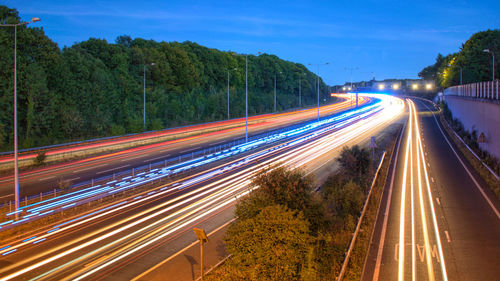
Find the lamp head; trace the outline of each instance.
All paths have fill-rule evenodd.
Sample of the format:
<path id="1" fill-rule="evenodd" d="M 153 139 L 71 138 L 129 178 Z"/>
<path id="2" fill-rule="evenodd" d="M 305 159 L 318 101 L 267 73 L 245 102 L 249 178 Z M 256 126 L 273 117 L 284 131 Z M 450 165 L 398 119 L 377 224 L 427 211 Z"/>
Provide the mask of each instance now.
<path id="1" fill-rule="evenodd" d="M 484 49 L 483 52 L 485 52 L 489 53 L 491 51 L 488 49 Z"/>
<path id="2" fill-rule="evenodd" d="M 32 20 L 33 23 L 36 22 L 40 21 L 41 19 L 37 17 L 33 17 Z"/>

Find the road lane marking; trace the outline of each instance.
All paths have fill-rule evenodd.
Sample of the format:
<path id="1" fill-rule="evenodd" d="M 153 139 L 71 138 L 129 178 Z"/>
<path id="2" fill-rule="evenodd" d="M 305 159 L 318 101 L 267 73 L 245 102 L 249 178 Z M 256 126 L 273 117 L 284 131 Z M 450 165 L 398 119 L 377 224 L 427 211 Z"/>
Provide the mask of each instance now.
<path id="1" fill-rule="evenodd" d="M 147 159 L 142 162 L 144 163 L 157 160 L 165 158 L 170 156 L 170 154 L 166 154 L 168 155 L 165 155 L 154 158 Z"/>
<path id="2" fill-rule="evenodd" d="M 127 165 L 126 165 L 114 168 L 111 169 L 98 172 L 95 174 L 100 174 L 116 170 L 128 167 L 131 165 L 129 164 Z"/>
<path id="3" fill-rule="evenodd" d="M 436 200 L 439 205 L 441 205 L 440 200 L 437 196 L 436 199 Z"/>
<path id="4" fill-rule="evenodd" d="M 431 180 L 434 184 L 435 181 L 433 177 L 431 177 Z"/>
<path id="5" fill-rule="evenodd" d="M 444 231 L 447 239 L 447 242 L 450 243 L 451 241 L 448 231 Z"/>
<path id="6" fill-rule="evenodd" d="M 74 178 L 65 180 L 66 181 L 72 181 L 80 179 L 80 177 L 78 177 Z"/>
<path id="7" fill-rule="evenodd" d="M 107 164 L 100 164 L 102 165 L 93 166 L 86 168 L 73 171 L 72 173 L 78 173 L 84 171 L 95 169 L 101 167 L 109 165 Z"/>
<path id="8" fill-rule="evenodd" d="M 441 133 L 451 149 L 468 174 L 470 178 L 471 178 L 475 185 L 496 215 L 499 220 L 500 218 L 500 213 L 496 208 L 495 206 L 486 194 L 475 178 L 466 166 L 453 147 L 441 128 L 434 114 L 433 115 L 434 119 Z M 424 106 L 428 107 L 424 102 Z"/>
<path id="9" fill-rule="evenodd" d="M 38 181 L 40 181 L 49 180 L 55 178 L 55 176 L 51 176 L 49 177 L 38 179 Z"/>
<path id="10" fill-rule="evenodd" d="M 144 157 L 148 155 L 148 154 L 144 155 L 140 155 L 135 157 L 128 157 L 124 159 L 121 160 L 121 162 L 123 162 L 136 159 Z"/>

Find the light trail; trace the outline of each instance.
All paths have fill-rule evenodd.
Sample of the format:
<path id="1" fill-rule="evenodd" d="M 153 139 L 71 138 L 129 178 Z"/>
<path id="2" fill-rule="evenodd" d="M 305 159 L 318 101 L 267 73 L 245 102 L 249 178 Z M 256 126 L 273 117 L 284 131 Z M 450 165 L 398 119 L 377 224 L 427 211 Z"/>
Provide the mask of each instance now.
<path id="1" fill-rule="evenodd" d="M 407 174 L 408 160 L 409 156 L 409 152 L 411 148 L 412 134 L 412 124 L 413 126 L 411 115 L 414 109 L 410 108 L 409 112 L 410 116 L 408 130 L 407 142 L 406 147 L 404 164 L 403 177 L 401 188 L 400 218 L 399 236 L 398 267 L 398 280 L 400 281 L 404 280 L 404 264 L 405 232 L 405 210 L 406 192 Z"/>
<path id="2" fill-rule="evenodd" d="M 239 118 L 229 120 L 219 121 L 208 123 L 168 129 L 154 132 L 148 132 L 137 134 L 91 141 L 77 143 L 55 148 L 46 152 L 46 155 L 49 156 L 64 153 L 70 153 L 106 146 L 118 145 L 125 143 L 163 137 L 171 135 L 178 135 L 188 133 L 195 131 L 201 131 L 217 128 L 231 128 L 235 127 L 241 129 L 245 119 L 243 118 Z M 311 118 L 316 116 L 317 112 L 317 108 L 309 108 L 295 111 L 271 114 L 265 114 L 249 117 L 249 123 L 261 123 L 270 120 L 274 123 L 279 122 L 279 119 L 297 120 L 307 118 Z M 344 109 L 349 107 L 349 101 L 347 99 L 339 103 L 320 107 L 320 113 L 327 114 L 340 109 Z M 35 153 L 27 152 L 19 156 L 20 161 L 34 158 L 38 155 Z M 9 155 L 0 158 L 0 164 L 13 161 L 13 156 Z M 362 98 L 359 103 L 361 106 L 369 100 Z"/>
<path id="3" fill-rule="evenodd" d="M 409 111 L 407 138 L 406 149 L 402 174 L 401 187 L 401 204 L 399 218 L 398 269 L 398 280 L 404 280 L 409 278 L 410 274 L 406 272 L 406 266 L 411 271 L 411 280 L 423 279 L 433 281 L 437 279 L 436 274 L 439 269 L 441 280 L 448 281 L 445 263 L 439 231 L 429 179 L 420 131 L 420 126 L 416 107 L 410 99 L 407 100 Z M 411 233 L 411 263 L 405 263 L 405 238 L 407 231 Z M 419 270 L 421 266 L 417 263 L 417 254 L 419 240 L 423 240 L 423 246 L 422 248 L 425 253 L 420 253 L 423 262 L 425 257 L 425 267 Z M 409 206 L 411 214 L 411 222 L 409 230 L 406 222 L 407 202 L 409 199 Z M 433 262 L 434 253 L 432 244 L 434 240 L 437 245 L 437 253 L 436 262 L 438 266 Z M 417 186 L 417 204 L 415 204 L 415 192 L 414 185 L 415 181 Z M 407 193 L 407 184 L 410 184 L 410 195 L 408 200 Z M 420 225 L 417 224 L 417 209 L 419 210 L 418 215 L 420 218 Z M 413 171 L 416 166 L 416 175 Z M 415 232 L 419 229 L 419 235 Z M 432 228 L 428 225 L 432 223 Z"/>
<path id="4" fill-rule="evenodd" d="M 220 152 L 214 153 L 179 163 L 160 169 L 155 169 L 148 172 L 139 173 L 134 177 L 126 177 L 120 181 L 116 180 L 107 183 L 103 186 L 99 185 L 80 190 L 56 197 L 41 201 L 25 206 L 20 207 L 18 211 L 7 213 L 7 217 L 17 215 L 21 217 L 21 220 L 13 221 L 4 225 L 0 226 L 1 230 L 17 225 L 38 219 L 46 215 L 50 215 L 68 208 L 80 205 L 141 185 L 169 176 L 187 171 L 200 166 L 209 164 L 222 159 L 234 156 L 270 143 L 277 142 L 287 138 L 313 131 L 320 127 L 331 123 L 340 122 L 345 120 L 346 124 L 354 121 L 353 116 L 359 115 L 358 118 L 364 118 L 363 113 L 368 112 L 375 108 L 381 107 L 378 101 L 372 105 L 366 106 L 359 109 L 340 114 L 323 120 L 312 122 L 301 127 L 284 132 L 275 134 L 235 146 Z M 20 215 L 23 211 L 25 215 Z M 209 177 L 214 175 L 206 175 Z"/>
<path id="5" fill-rule="evenodd" d="M 235 195 L 240 196 L 248 191 L 247 187 L 252 177 L 266 166 L 276 163 L 292 167 L 302 166 L 313 160 L 321 154 L 338 147 L 357 135 L 366 133 L 399 114 L 402 110 L 403 104 L 395 99 L 387 97 L 395 104 L 384 103 L 384 109 L 368 114 L 351 124 L 333 124 L 331 130 L 336 129 L 332 132 L 324 128 L 323 136 L 314 133 L 288 141 L 288 145 L 282 144 L 269 148 L 266 153 L 258 152 L 212 169 L 207 172 L 211 173 L 219 169 L 227 169 L 221 174 L 216 175 L 221 178 L 206 184 L 207 178 L 201 173 L 192 177 L 189 183 L 200 187 L 163 203 L 159 204 L 132 216 L 127 217 L 119 221 L 83 236 L 74 239 L 56 247 L 0 270 L 2 273 L 11 272 L 1 280 L 10 280 L 50 264 L 64 258 L 67 262 L 62 265 L 57 265 L 38 276 L 42 279 L 62 271 L 72 268 L 71 272 L 79 272 L 70 276 L 76 278 L 83 277 L 92 274 L 148 247 L 176 231 L 193 223 L 224 207 L 234 203 Z M 181 184 L 188 182 L 184 180 L 155 189 L 151 195 L 142 194 L 138 200 L 146 200 L 154 196 L 160 196 L 164 192 L 177 190 L 188 187 Z M 65 225 L 52 233 L 63 232 L 75 224 L 84 225 L 83 220 L 74 223 Z M 86 262 L 85 269 L 74 270 L 76 265 L 84 263 L 87 259 L 94 259 L 91 263 Z M 89 248 L 75 259 L 68 259 L 71 255 L 83 250 Z M 127 208 L 134 202 L 126 202 L 115 209 Z M 116 239 L 103 245 L 101 243 L 119 234 Z M 113 211 L 110 209 L 105 212 L 100 212 L 99 216 Z M 310 141 L 299 141 L 300 138 L 306 138 Z M 236 172 L 232 171 L 238 167 L 243 168 Z M 84 219 L 90 222 L 91 216 Z M 122 242 L 126 244 L 116 248 Z M 101 261 L 103 254 L 106 258 Z M 92 251 L 91 247 L 98 247 Z M 315 134 L 316 138 L 310 136 Z"/>
<path id="6" fill-rule="evenodd" d="M 440 237 L 438 224 L 435 211 L 432 193 L 430 187 L 429 178 L 426 165 L 424 164 L 428 162 L 426 162 L 422 143 L 419 129 L 417 136 L 419 152 L 422 159 L 422 164 L 424 172 L 424 176 L 427 190 L 428 203 L 431 211 L 434 231 L 436 241 L 440 260 L 441 274 L 444 281 L 448 281 L 447 273 L 444 256 L 442 248 L 442 245 Z M 418 127 L 418 120 L 415 115 L 416 122 Z M 412 101 L 413 108 L 415 106 Z"/>

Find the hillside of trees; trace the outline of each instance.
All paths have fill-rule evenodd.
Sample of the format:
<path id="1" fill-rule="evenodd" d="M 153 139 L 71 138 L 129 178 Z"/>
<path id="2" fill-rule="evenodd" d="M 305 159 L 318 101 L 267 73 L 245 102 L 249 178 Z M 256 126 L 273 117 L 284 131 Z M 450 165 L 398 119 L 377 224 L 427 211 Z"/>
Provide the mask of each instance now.
<path id="1" fill-rule="evenodd" d="M 126 36 L 119 36 L 114 43 L 94 38 L 60 49 L 58 45 L 46 36 L 39 24 L 33 24 L 29 27 L 21 26 L 17 29 L 17 83 L 19 138 L 20 149 L 92 138 L 125 134 L 210 121 L 227 119 L 227 73 L 230 69 L 230 88 L 231 118 L 245 116 L 245 56 L 204 47 L 192 42 L 159 42 Z M 264 54 L 260 55 L 248 55 L 249 115 L 273 112 L 274 77 L 277 76 L 277 110 L 285 110 L 298 107 L 298 80 L 302 79 L 302 105 L 314 105 L 316 101 L 316 76 L 303 65 L 283 60 L 273 55 Z M 10 151 L 13 146 L 13 115 L 14 27 L 0 27 L 0 36 L 0 151 Z M 0 24 L 21 22 L 17 10 L 0 5 Z M 146 128 L 143 127 L 143 81 L 144 69 L 146 74 Z M 328 96 L 327 87 L 320 79 L 320 95 L 322 101 Z"/>
<path id="2" fill-rule="evenodd" d="M 444 88 L 460 84 L 460 66 L 462 69 L 462 83 L 464 84 L 485 81 L 491 81 L 492 77 L 492 57 L 490 53 L 483 52 L 484 49 L 490 49 L 497 57 L 495 60 L 495 69 L 500 70 L 500 64 L 498 58 L 500 55 L 500 30 L 497 29 L 493 30 L 489 30 L 476 33 L 469 38 L 460 48 L 459 52 L 447 55 L 438 54 L 434 64 L 424 68 L 418 75 L 425 80 L 434 80 L 437 86 Z M 499 70 L 495 74 L 495 80 L 500 77 Z"/>

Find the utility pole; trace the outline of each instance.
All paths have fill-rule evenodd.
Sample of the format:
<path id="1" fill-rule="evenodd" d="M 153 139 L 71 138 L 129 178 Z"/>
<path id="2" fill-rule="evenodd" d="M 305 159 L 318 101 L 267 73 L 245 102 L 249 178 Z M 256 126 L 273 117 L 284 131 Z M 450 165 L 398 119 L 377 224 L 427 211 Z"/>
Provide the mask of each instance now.
<path id="1" fill-rule="evenodd" d="M 327 65 L 330 63 L 328 62 L 321 64 L 316 64 L 317 66 L 317 98 L 317 120 L 319 121 L 320 117 L 319 106 L 320 108 L 319 97 L 319 85 L 320 87 L 319 80 L 319 66 L 322 65 Z M 308 64 L 311 65 L 313 64 Z"/>
<path id="2" fill-rule="evenodd" d="M 233 70 L 233 71 L 238 69 L 236 68 L 232 69 L 228 69 L 227 72 L 227 119 L 230 119 L 230 71 Z"/>
<path id="3" fill-rule="evenodd" d="M 143 81 L 143 125 L 144 131 L 146 128 L 146 66 L 154 66 L 155 64 L 156 63 L 145 64 L 144 66 Z"/>

